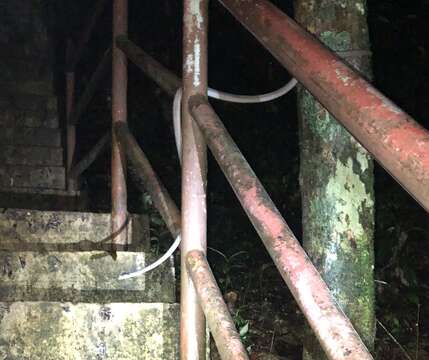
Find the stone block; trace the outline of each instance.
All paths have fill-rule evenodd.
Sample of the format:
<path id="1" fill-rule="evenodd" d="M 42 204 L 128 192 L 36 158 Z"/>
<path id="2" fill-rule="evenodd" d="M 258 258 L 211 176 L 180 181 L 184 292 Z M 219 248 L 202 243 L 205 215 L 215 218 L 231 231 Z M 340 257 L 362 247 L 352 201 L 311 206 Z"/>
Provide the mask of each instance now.
<path id="1" fill-rule="evenodd" d="M 12 128 L 5 128 L 0 134 L 0 143 L 4 145 L 17 145 L 38 146 L 57 147 L 61 147 L 61 134 L 59 129 L 45 128 L 23 127 L 14 127 Z"/>
<path id="2" fill-rule="evenodd" d="M 89 250 L 96 249 L 102 246 L 110 246 L 113 237 L 111 233 L 111 214 L 99 213 L 56 211 L 44 211 L 17 209 L 5 209 L 0 215 L 0 246 L 4 247 L 8 244 L 8 249 L 22 250 L 35 249 L 34 245 L 37 244 L 39 250 L 58 250 Z M 127 226 L 128 249 L 137 250 L 147 250 L 149 246 L 149 221 L 147 215 L 135 215 L 131 214 Z"/>
<path id="3" fill-rule="evenodd" d="M 41 58 L 34 54 L 32 57 L 27 59 L 11 57 L 4 53 L 0 55 L 0 66 L 4 70 L 0 72 L 0 80 L 7 82 L 18 81 L 16 82 L 37 81 L 48 81 L 51 77 L 51 71 L 52 73 L 51 65 L 46 58 Z"/>
<path id="4" fill-rule="evenodd" d="M 59 147 L 48 147 L 26 146 L 0 145 L 0 163 L 10 165 L 31 165 L 38 166 L 36 165 L 49 166 L 63 166 L 63 149 Z"/>
<path id="5" fill-rule="evenodd" d="M 60 166 L 39 167 L 35 166 L 13 165 L 5 165 L 0 168 L 0 187 L 4 190 L 8 188 L 43 188 L 64 190 L 66 185 L 65 172 L 65 168 Z"/>
<path id="6" fill-rule="evenodd" d="M 0 301 L 43 301 L 80 302 L 102 303 L 107 302 L 167 302 L 171 303 L 175 301 L 175 279 L 173 261 L 167 261 L 159 267 L 141 276 L 129 279 L 119 280 L 119 275 L 125 272 L 136 271 L 154 262 L 156 258 L 153 253 L 119 251 L 111 253 L 105 251 L 49 252 L 24 251 L 20 252 L 10 251 L 0 251 L 0 282 Z"/>
<path id="7" fill-rule="evenodd" d="M 0 93 L 1 95 L 13 93 L 23 93 L 39 95 L 44 96 L 52 96 L 55 92 L 52 76 L 48 79 L 40 81 L 36 80 L 27 80 L 24 82 L 4 81 L 0 81 Z"/>
<path id="8" fill-rule="evenodd" d="M 137 304 L 123 303 L 97 304 L 81 304 L 38 302 L 18 302 L 12 304 L 0 303 L 0 359 L 17 360 L 74 360 L 78 359 L 95 360 L 113 359 L 118 360 L 179 360 L 179 355 L 178 345 L 179 341 L 179 308 L 176 304 L 146 303 Z"/>

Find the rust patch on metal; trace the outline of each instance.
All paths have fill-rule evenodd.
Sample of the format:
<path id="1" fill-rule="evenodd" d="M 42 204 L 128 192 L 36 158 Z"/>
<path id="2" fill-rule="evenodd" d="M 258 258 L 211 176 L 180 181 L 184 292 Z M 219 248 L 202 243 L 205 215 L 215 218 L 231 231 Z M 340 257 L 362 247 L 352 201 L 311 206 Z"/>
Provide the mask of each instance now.
<path id="1" fill-rule="evenodd" d="M 229 312 L 206 258 L 203 252 L 195 250 L 189 252 L 186 256 L 186 265 L 196 289 L 200 303 L 202 307 L 208 323 L 211 332 L 213 336 L 222 359 L 227 360 L 249 360 L 248 356 Z"/>
<path id="2" fill-rule="evenodd" d="M 429 211 L 429 177 L 429 142 L 420 140 L 429 138 L 429 132 L 423 128 L 408 115 L 382 94 L 313 36 L 268 1 L 260 0 L 245 2 L 238 0 L 219 0 L 244 27 L 248 29 L 298 81 L 308 89 L 317 99 L 380 163 L 425 209 Z M 397 132 L 390 133 L 396 128 L 402 128 Z M 388 145 L 392 140 L 396 147 Z"/>
<path id="3" fill-rule="evenodd" d="M 254 226 L 275 263 L 279 271 L 292 293 L 329 358 L 336 360 L 344 359 L 344 353 L 349 354 L 348 359 L 358 360 L 373 359 L 351 324 L 342 311 L 338 308 L 325 283 L 291 231 L 260 182 L 230 136 L 220 120 L 207 101 L 202 96 L 195 96 L 190 99 L 189 105 L 192 116 L 200 128 L 213 154 Z"/>

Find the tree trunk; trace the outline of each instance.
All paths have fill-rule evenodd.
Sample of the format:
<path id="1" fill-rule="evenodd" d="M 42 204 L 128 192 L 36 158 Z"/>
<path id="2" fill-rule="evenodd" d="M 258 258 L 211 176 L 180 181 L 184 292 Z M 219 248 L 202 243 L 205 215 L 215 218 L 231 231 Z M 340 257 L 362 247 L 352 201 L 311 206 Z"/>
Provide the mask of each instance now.
<path id="1" fill-rule="evenodd" d="M 303 211 L 303 240 L 305 249 L 327 283 L 338 303 L 349 318 L 369 349 L 373 348 L 375 333 L 375 310 L 373 273 L 374 265 L 374 248 L 373 244 L 374 218 L 373 161 L 364 148 L 353 139 L 350 134 L 301 86 L 298 91 L 298 108 L 300 120 L 301 164 L 300 177 Z M 298 22 L 365 76 L 371 77 L 371 70 L 368 30 L 366 19 L 366 0 L 295 0 L 295 14 Z M 325 357 L 315 337 L 309 333 L 304 342 L 304 360 L 319 360 Z"/>

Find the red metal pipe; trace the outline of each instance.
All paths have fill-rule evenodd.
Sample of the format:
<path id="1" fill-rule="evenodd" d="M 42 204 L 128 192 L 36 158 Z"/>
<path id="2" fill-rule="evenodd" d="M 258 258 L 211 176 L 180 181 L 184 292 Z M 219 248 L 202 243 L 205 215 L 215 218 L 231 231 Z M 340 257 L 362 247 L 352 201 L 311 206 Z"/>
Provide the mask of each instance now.
<path id="1" fill-rule="evenodd" d="M 301 83 L 335 116 L 338 120 L 422 206 L 429 212 L 429 132 L 416 123 L 413 119 L 383 95 L 320 42 L 267 0 L 219 0 L 274 56 Z"/>
<path id="2" fill-rule="evenodd" d="M 137 181 L 137 184 L 142 186 L 150 195 L 156 208 L 161 215 L 173 237 L 176 238 L 180 233 L 180 212 L 168 192 L 159 179 L 146 156 L 138 144 L 136 140 L 126 125 L 122 123 L 118 123 L 114 129 L 119 140 L 124 146 L 127 156 L 130 173 Z"/>
<path id="3" fill-rule="evenodd" d="M 170 96 L 174 96 L 178 88 L 181 88 L 181 81 L 174 73 L 169 70 L 126 37 L 125 36 L 121 36 L 116 39 L 117 45 L 135 65 L 139 67 L 145 74 L 158 84 L 158 86 Z"/>
<path id="4" fill-rule="evenodd" d="M 76 125 L 91 101 L 99 85 L 104 78 L 107 71 L 109 67 L 111 60 L 112 53 L 110 48 L 105 51 L 105 52 L 102 58 L 96 68 L 78 101 L 70 115 L 69 124 Z"/>
<path id="5" fill-rule="evenodd" d="M 206 98 L 196 95 L 190 99 L 189 103 L 191 114 L 201 129 L 210 149 L 223 171 L 253 225 L 258 233 L 282 276 L 330 360 L 368 360 L 373 358 L 348 319 L 338 307 L 327 286 L 283 218 L 249 165 L 208 102 Z"/>
<path id="6" fill-rule="evenodd" d="M 76 143 L 76 126 L 71 123 L 71 117 L 73 112 L 75 99 L 75 72 L 71 70 L 70 65 L 71 58 L 74 50 L 73 44 L 71 40 L 68 40 L 67 46 L 66 57 L 66 102 L 66 117 L 67 121 L 66 136 L 66 144 L 67 168 L 68 179 L 67 186 L 69 190 L 75 190 L 76 184 L 74 180 L 70 175 L 71 167 L 72 169 Z"/>
<path id="7" fill-rule="evenodd" d="M 103 153 L 111 142 L 111 133 L 109 132 L 102 136 L 86 155 L 75 165 L 71 168 L 69 175 L 72 180 L 76 179 L 97 159 L 99 155 Z"/>
<path id="8" fill-rule="evenodd" d="M 127 60 L 125 55 L 116 45 L 113 40 L 112 75 L 112 152 L 111 175 L 112 209 L 112 234 L 116 234 L 112 242 L 113 246 L 116 244 L 123 245 L 127 244 L 127 230 L 125 225 L 127 222 L 127 199 L 126 176 L 126 157 L 121 143 L 119 142 L 113 129 L 117 123 L 127 123 Z M 128 0 L 113 0 L 113 39 L 120 35 L 126 35 L 128 26 Z"/>
<path id="9" fill-rule="evenodd" d="M 187 269 L 192 279 L 198 295 L 199 300 L 207 320 L 209 327 L 217 346 L 220 356 L 222 360 L 248 360 L 249 358 L 240 338 L 225 302 L 207 261 L 204 253 L 197 250 L 189 252 L 186 257 L 186 261 Z"/>
<path id="10" fill-rule="evenodd" d="M 182 230 L 181 257 L 180 346 L 180 359 L 185 360 L 201 360 L 206 358 L 206 329 L 204 315 L 198 301 L 196 291 L 187 271 L 185 254 L 192 250 L 206 251 L 206 182 L 207 168 L 206 145 L 199 129 L 194 124 L 187 105 L 190 97 L 197 94 L 207 96 L 207 54 L 208 0 L 184 0 L 183 37 L 183 82 L 182 115 L 183 154 L 182 161 Z"/>

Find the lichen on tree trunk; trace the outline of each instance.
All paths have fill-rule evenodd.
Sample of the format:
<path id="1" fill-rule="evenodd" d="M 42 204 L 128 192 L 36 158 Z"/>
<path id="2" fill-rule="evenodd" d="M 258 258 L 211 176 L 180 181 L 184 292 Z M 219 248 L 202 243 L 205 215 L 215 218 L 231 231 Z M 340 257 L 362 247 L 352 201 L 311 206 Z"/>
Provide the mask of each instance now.
<path id="1" fill-rule="evenodd" d="M 354 140 L 351 135 L 301 86 L 298 91 L 298 108 L 300 120 L 301 164 L 300 177 L 303 211 L 303 240 L 305 249 L 327 283 L 338 303 L 349 318 L 369 349 L 372 349 L 375 335 L 374 286 L 373 278 L 374 260 L 373 240 L 374 222 L 373 161 L 364 148 Z M 325 44 L 366 77 L 371 78 L 371 68 L 365 0 L 295 0 L 295 12 L 297 21 L 315 35 Z M 315 337 L 309 333 L 304 342 L 304 360 L 319 360 L 325 357 Z"/>

